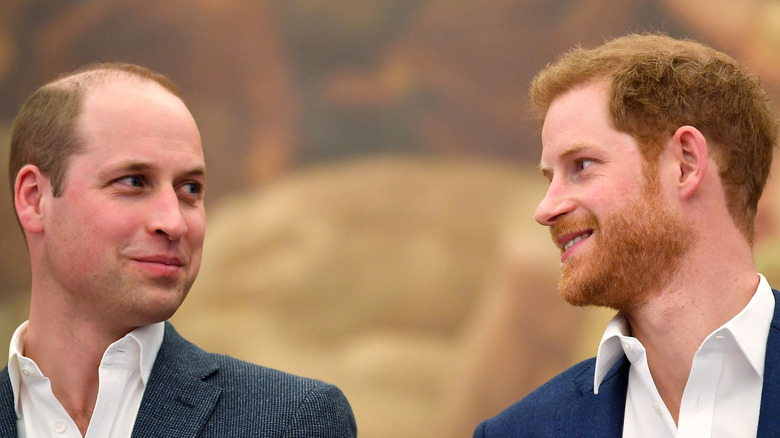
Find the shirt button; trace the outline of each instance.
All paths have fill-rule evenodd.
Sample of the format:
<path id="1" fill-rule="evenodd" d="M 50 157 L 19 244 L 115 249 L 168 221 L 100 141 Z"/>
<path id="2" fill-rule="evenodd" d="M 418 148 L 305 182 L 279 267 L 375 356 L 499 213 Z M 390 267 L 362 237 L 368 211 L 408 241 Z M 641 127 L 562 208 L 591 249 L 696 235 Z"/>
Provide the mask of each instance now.
<path id="1" fill-rule="evenodd" d="M 654 409 L 656 413 L 656 414 L 661 415 L 661 409 L 658 403 L 654 403 Z"/>
<path id="2" fill-rule="evenodd" d="M 24 376 L 30 376 L 31 374 L 31 373 L 28 368 L 23 368 L 21 371 Z"/>
<path id="3" fill-rule="evenodd" d="M 61 434 L 65 432 L 67 428 L 65 421 L 61 420 L 57 420 L 54 424 L 54 428 L 55 432 Z"/>

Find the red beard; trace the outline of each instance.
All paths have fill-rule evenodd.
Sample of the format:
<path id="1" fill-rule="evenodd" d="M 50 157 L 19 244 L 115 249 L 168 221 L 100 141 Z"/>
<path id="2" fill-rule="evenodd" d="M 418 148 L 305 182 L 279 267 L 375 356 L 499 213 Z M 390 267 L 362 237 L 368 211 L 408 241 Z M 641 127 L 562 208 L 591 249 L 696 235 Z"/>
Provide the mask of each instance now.
<path id="1" fill-rule="evenodd" d="M 588 239 L 589 248 L 582 248 L 563 263 L 559 287 L 560 294 L 566 301 L 575 306 L 603 306 L 626 312 L 632 311 L 643 305 L 652 292 L 661 290 L 669 281 L 678 268 L 680 262 L 691 246 L 690 234 L 682 218 L 667 209 L 661 196 L 658 184 L 653 181 L 646 184 L 642 197 L 630 200 L 600 220 L 592 214 L 580 219 L 562 218 L 549 228 L 556 245 L 558 237 L 572 232 L 592 229 L 593 233 Z"/>

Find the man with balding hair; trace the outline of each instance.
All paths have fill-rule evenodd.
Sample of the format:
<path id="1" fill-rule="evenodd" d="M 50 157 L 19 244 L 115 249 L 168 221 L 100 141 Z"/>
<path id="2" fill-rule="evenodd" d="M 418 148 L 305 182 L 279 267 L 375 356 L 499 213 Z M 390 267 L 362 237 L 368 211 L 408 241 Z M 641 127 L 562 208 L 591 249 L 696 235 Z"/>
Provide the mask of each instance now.
<path id="1" fill-rule="evenodd" d="M 40 88 L 28 98 L 17 117 L 12 134 L 9 171 L 16 212 L 29 248 L 32 276 L 29 319 L 17 329 L 11 342 L 9 364 L 0 373 L 0 436 L 127 437 L 224 437 L 229 436 L 356 437 L 356 426 L 350 406 L 338 387 L 206 352 L 182 338 L 166 320 L 174 314 L 186 296 L 199 271 L 206 222 L 204 206 L 206 172 L 199 132 L 174 83 L 156 72 L 131 64 L 96 64 L 67 75 Z"/>

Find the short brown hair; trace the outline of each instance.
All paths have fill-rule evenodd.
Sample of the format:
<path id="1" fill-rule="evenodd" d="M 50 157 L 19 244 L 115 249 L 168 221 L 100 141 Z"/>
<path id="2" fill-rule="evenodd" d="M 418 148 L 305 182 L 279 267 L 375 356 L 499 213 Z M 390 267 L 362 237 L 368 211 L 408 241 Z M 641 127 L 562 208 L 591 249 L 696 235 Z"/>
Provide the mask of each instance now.
<path id="1" fill-rule="evenodd" d="M 754 236 L 754 222 L 758 203 L 770 172 L 773 150 L 778 134 L 778 123 L 768 106 L 768 98 L 755 79 L 730 57 L 696 41 L 674 38 L 660 34 L 633 34 L 611 40 L 594 49 L 575 48 L 541 71 L 533 80 L 530 89 L 531 108 L 536 118 L 543 120 L 553 100 L 574 87 L 605 79 L 610 83 L 609 109 L 615 128 L 636 137 L 645 160 L 655 164 L 666 142 L 680 126 L 689 125 L 698 128 L 707 139 L 723 182 L 729 211 L 735 223 L 752 244 Z"/>
<path id="2" fill-rule="evenodd" d="M 82 110 L 85 93 L 92 87 L 115 79 L 150 81 L 157 83 L 176 96 L 180 98 L 178 87 L 169 79 L 161 74 L 137 65 L 122 63 L 96 63 L 67 74 L 41 87 L 28 97 L 15 119 L 12 132 L 9 162 L 9 178 L 13 193 L 17 173 L 26 164 L 36 165 L 51 182 L 54 196 L 60 196 L 62 192 L 68 160 L 73 155 L 81 151 L 83 146 L 76 132 L 76 122 Z"/>

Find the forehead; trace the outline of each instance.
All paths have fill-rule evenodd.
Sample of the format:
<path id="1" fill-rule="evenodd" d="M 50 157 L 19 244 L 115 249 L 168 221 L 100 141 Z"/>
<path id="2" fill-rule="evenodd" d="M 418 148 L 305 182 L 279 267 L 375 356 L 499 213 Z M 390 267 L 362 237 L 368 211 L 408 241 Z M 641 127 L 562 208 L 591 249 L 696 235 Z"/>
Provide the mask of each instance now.
<path id="1" fill-rule="evenodd" d="M 547 113 L 542 130 L 542 142 L 543 148 L 540 166 L 543 170 L 552 167 L 555 162 L 570 155 L 583 151 L 616 153 L 624 151 L 634 154 L 639 152 L 637 143 L 631 135 L 614 128 L 608 105 L 608 94 L 609 84 L 605 81 L 598 81 L 576 87 L 564 93 L 552 101 Z"/>
<path id="2" fill-rule="evenodd" d="M 184 104 L 181 100 L 154 82 L 122 79 L 97 85 L 88 89 L 85 94 L 81 113 L 76 124 L 76 128 L 86 153 L 92 152 L 136 154 L 148 149 L 162 149 L 202 157 L 200 136 L 194 120 Z"/>

